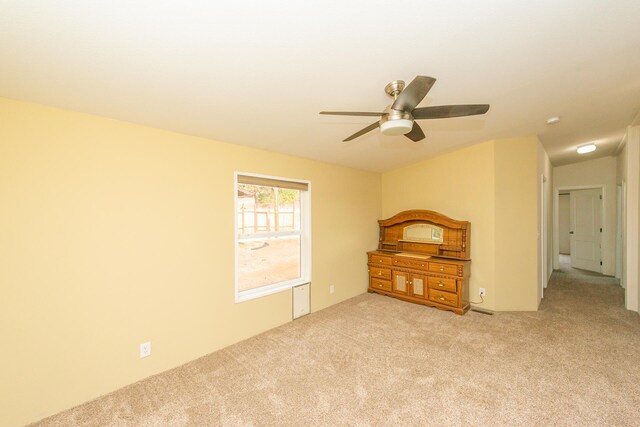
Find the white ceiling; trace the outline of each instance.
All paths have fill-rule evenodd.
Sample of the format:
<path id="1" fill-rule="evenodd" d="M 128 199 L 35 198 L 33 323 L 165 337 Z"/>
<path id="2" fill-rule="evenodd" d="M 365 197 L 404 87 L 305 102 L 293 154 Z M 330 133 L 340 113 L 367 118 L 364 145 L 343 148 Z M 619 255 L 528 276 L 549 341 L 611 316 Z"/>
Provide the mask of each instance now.
<path id="1" fill-rule="evenodd" d="M 544 0 L 524 2 L 510 0 L 414 1 L 395 2 L 383 1 L 176 1 L 0 0 L 0 96 L 40 103 L 372 171 L 384 171 L 432 155 L 493 138 L 538 134 L 556 166 L 577 161 L 576 145 L 596 140 L 599 148 L 592 156 L 613 155 L 625 129 L 640 109 L 640 0 Z M 421 106 L 488 102 L 492 109 L 484 116 L 420 121 L 428 138 L 417 144 L 403 137 L 386 137 L 375 131 L 346 144 L 341 140 L 376 120 L 372 118 L 319 116 L 321 110 L 381 111 L 390 101 L 383 91 L 387 82 L 398 79 L 408 82 L 419 73 L 439 79 Z M 549 116 L 561 116 L 561 123 L 550 127 L 544 123 Z"/>

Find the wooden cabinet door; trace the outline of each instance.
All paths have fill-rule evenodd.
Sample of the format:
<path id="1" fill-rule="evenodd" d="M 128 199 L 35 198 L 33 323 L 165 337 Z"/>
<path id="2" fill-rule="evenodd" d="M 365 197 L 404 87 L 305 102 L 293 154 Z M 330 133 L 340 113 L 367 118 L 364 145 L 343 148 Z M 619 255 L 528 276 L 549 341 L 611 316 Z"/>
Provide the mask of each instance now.
<path id="1" fill-rule="evenodd" d="M 393 292 L 406 295 L 408 294 L 409 282 L 409 275 L 408 273 L 393 271 Z"/>
<path id="2" fill-rule="evenodd" d="M 422 275 L 416 275 L 412 274 L 409 279 L 409 285 L 410 295 L 416 297 L 422 298 L 426 298 L 427 294 L 427 286 L 426 277 Z"/>

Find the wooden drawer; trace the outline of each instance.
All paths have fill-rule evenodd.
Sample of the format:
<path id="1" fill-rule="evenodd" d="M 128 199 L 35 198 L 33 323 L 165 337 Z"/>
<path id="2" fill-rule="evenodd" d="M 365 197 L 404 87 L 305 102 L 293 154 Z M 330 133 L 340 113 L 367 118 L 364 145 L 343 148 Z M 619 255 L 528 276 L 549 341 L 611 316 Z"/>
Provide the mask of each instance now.
<path id="1" fill-rule="evenodd" d="M 427 277 L 429 289 L 443 290 L 441 291 L 455 292 L 457 291 L 456 280 L 451 278 Z"/>
<path id="2" fill-rule="evenodd" d="M 434 302 L 451 306 L 458 306 L 458 298 L 457 294 L 446 292 L 439 291 L 435 289 L 429 289 L 429 300 Z"/>
<path id="3" fill-rule="evenodd" d="M 456 265 L 445 264 L 432 262 L 429 262 L 428 270 L 431 272 L 446 274 L 453 275 L 458 275 L 458 266 Z"/>
<path id="4" fill-rule="evenodd" d="M 392 286 L 391 282 L 392 281 L 379 279 L 375 277 L 371 277 L 370 280 L 370 287 L 376 289 L 381 289 L 386 291 L 390 291 L 392 290 Z"/>
<path id="5" fill-rule="evenodd" d="M 383 279 L 390 280 L 391 278 L 391 271 L 389 268 L 385 268 L 370 266 L 369 268 L 370 276 L 373 278 Z"/>
<path id="6" fill-rule="evenodd" d="M 371 264 L 380 265 L 391 266 L 392 264 L 392 258 L 387 256 L 375 255 L 369 255 L 369 263 Z"/>
<path id="7" fill-rule="evenodd" d="M 414 258 L 397 256 L 399 257 L 394 258 L 393 263 L 395 266 L 412 268 L 421 269 L 423 270 L 427 269 L 428 261 Z"/>

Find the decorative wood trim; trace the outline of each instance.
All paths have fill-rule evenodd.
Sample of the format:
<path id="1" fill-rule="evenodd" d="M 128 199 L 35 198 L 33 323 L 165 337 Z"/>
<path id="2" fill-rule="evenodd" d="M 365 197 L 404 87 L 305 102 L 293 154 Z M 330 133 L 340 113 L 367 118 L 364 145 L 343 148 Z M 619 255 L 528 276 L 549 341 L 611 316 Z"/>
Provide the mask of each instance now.
<path id="1" fill-rule="evenodd" d="M 383 251 L 417 253 L 445 258 L 466 260 L 470 260 L 470 249 L 471 225 L 469 221 L 456 220 L 434 211 L 426 210 L 406 210 L 386 219 L 378 220 L 379 226 L 379 240 L 378 249 Z M 443 229 L 444 238 L 440 243 L 428 242 L 409 242 L 403 239 L 405 229 L 419 223 L 434 225 Z"/>
<path id="2" fill-rule="evenodd" d="M 465 229 L 470 223 L 467 221 L 461 221 L 453 219 L 434 211 L 426 210 L 408 210 L 399 213 L 387 219 L 382 220 L 378 220 L 379 226 L 386 227 L 409 221 L 425 221 L 455 229 Z"/>

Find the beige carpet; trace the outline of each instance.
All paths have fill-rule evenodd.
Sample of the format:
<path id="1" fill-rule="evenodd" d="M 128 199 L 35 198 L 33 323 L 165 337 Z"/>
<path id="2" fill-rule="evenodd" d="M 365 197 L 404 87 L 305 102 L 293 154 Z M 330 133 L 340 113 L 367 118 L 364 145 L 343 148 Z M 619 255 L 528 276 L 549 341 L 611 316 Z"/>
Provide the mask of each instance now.
<path id="1" fill-rule="evenodd" d="M 616 280 L 564 269 L 555 273 L 539 312 L 457 315 L 367 293 L 116 392 L 45 420 L 39 426 L 202 426 L 211 425 L 238 426 L 366 425 L 563 426 L 640 425 L 640 317 L 623 309 L 623 292 Z"/>

